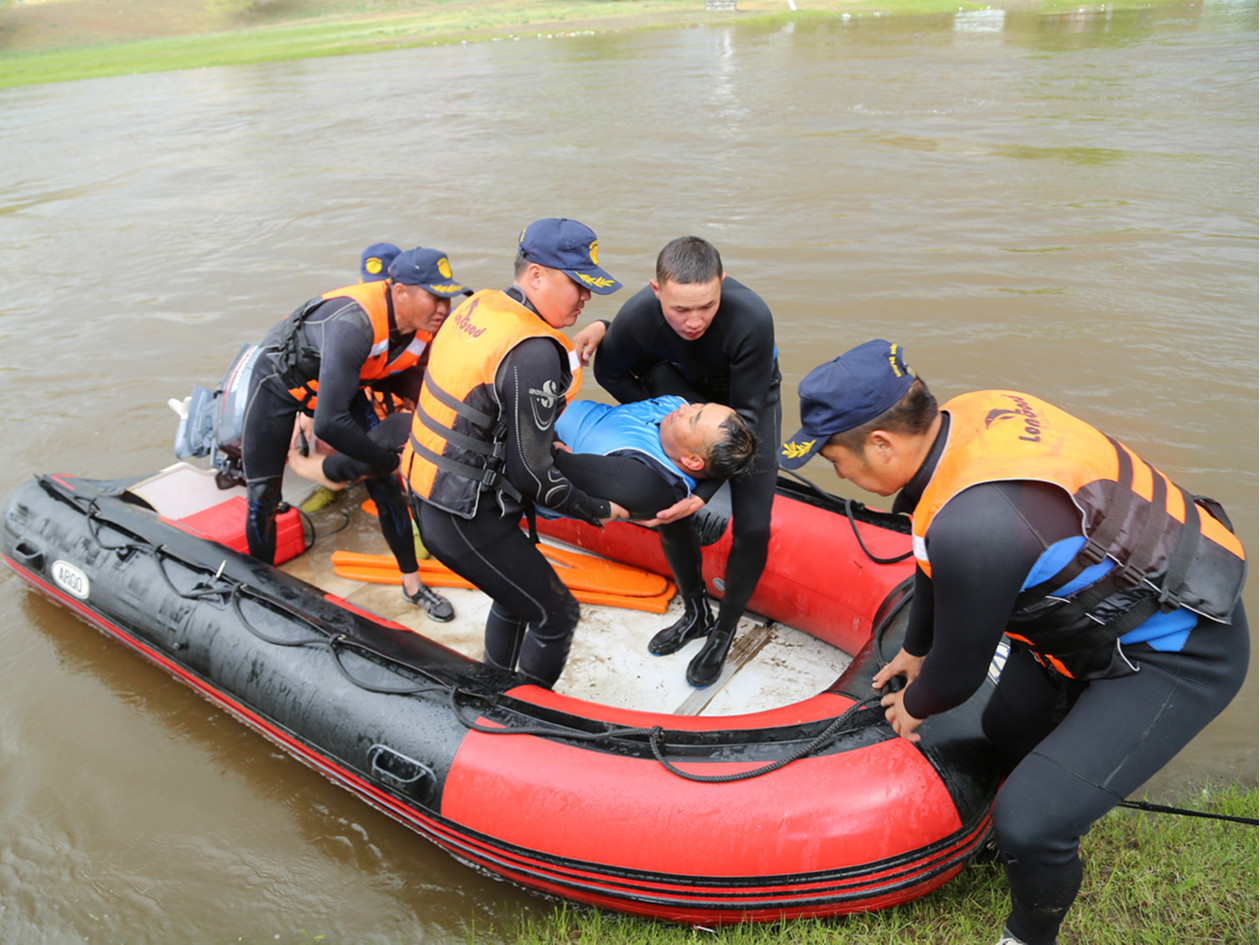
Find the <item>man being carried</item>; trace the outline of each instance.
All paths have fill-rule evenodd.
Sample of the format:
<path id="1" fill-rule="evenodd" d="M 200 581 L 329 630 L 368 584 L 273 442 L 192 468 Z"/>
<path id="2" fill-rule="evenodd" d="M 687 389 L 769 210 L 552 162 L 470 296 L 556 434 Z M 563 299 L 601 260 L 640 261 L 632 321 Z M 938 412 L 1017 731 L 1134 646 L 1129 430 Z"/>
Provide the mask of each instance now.
<path id="1" fill-rule="evenodd" d="M 691 403 L 676 395 L 614 406 L 590 401 L 575 401 L 568 406 L 556 424 L 556 435 L 571 452 L 558 452 L 555 457 L 556 467 L 586 492 L 615 501 L 637 519 L 654 519 L 658 511 L 688 497 L 701 479 L 738 479 L 750 472 L 756 461 L 757 443 L 751 428 L 733 408 L 715 403 Z"/>

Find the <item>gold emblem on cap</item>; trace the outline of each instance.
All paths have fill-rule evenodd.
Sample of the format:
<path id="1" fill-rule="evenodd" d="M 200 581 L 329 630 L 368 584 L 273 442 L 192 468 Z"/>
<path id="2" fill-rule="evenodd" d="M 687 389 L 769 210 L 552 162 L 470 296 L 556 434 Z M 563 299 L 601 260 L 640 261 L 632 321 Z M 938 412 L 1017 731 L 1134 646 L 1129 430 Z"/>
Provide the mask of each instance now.
<path id="1" fill-rule="evenodd" d="M 787 458 L 792 459 L 807 454 L 817 440 L 812 439 L 807 441 L 797 442 L 790 441 L 782 445 L 781 453 Z"/>
<path id="2" fill-rule="evenodd" d="M 444 256 L 437 261 L 437 267 L 442 276 L 446 279 L 452 279 L 452 272 L 451 267 L 447 258 Z"/>
<path id="3" fill-rule="evenodd" d="M 597 246 L 597 240 L 591 242 L 589 249 L 591 263 L 594 265 L 598 265 Z"/>
<path id="4" fill-rule="evenodd" d="M 369 257 L 365 264 L 366 271 L 370 274 L 379 274 L 383 268 L 381 259 L 374 257 Z"/>
<path id="5" fill-rule="evenodd" d="M 600 277 L 594 277 L 582 272 L 574 272 L 573 274 L 583 282 L 593 287 L 600 288 L 611 286 L 614 283 L 612 279 Z"/>

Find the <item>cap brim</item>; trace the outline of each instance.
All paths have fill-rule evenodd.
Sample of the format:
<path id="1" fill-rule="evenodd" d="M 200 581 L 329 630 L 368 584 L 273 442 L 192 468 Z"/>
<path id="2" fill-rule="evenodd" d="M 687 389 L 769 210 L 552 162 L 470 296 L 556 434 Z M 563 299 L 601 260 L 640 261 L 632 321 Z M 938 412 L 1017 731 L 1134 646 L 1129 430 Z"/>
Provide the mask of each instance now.
<path id="1" fill-rule="evenodd" d="M 599 267 L 580 271 L 575 269 L 564 270 L 568 276 L 580 285 L 588 289 L 593 293 L 603 295 L 611 294 L 621 288 L 623 285 Z"/>
<path id="2" fill-rule="evenodd" d="M 453 283 L 446 283 L 442 284 L 427 284 L 420 286 L 435 296 L 450 298 L 458 295 L 462 295 L 470 291 L 463 284 Z"/>
<path id="3" fill-rule="evenodd" d="M 791 438 L 782 444 L 778 453 L 778 462 L 783 469 L 794 470 L 802 466 L 820 450 L 826 443 L 828 438 L 824 436 L 813 436 L 802 428 Z"/>

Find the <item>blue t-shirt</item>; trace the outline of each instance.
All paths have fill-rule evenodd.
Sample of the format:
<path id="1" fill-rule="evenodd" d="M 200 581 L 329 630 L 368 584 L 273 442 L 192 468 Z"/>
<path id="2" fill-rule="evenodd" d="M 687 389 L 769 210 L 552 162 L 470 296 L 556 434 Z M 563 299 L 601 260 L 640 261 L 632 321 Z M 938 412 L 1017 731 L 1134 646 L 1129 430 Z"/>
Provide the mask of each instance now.
<path id="1" fill-rule="evenodd" d="M 604 455 L 636 454 L 649 459 L 667 476 L 672 476 L 685 483 L 688 494 L 695 488 L 696 480 L 677 467 L 665 452 L 660 443 L 660 422 L 665 416 L 689 402 L 683 398 L 671 395 L 614 406 L 592 401 L 577 400 L 569 404 L 556 422 L 555 428 L 557 436 L 576 453 Z"/>

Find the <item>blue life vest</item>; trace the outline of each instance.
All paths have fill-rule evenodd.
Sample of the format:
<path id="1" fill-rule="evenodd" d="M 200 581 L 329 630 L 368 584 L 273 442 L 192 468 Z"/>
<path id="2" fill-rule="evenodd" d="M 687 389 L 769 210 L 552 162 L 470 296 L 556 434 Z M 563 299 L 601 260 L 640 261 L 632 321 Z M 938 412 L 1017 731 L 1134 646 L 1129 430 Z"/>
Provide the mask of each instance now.
<path id="1" fill-rule="evenodd" d="M 614 453 L 639 453 L 653 460 L 667 473 L 672 474 L 685 483 L 689 495 L 697 481 L 677 467 L 661 447 L 659 425 L 662 418 L 689 402 L 681 397 L 670 395 L 615 406 L 578 399 L 570 403 L 555 423 L 557 437 L 576 453 L 607 455 Z"/>

